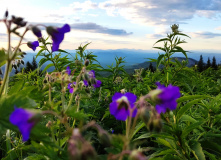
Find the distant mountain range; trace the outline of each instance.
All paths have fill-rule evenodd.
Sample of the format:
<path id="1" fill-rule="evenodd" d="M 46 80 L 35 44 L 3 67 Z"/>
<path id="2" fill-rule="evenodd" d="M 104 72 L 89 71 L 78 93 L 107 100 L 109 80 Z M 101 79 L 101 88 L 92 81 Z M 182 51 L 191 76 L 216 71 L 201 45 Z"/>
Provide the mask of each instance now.
<path id="1" fill-rule="evenodd" d="M 135 69 L 145 68 L 145 69 L 149 67 L 150 65 L 150 63 L 152 63 L 153 67 L 156 68 L 156 63 L 154 62 L 144 62 L 142 63 L 141 63 L 125 67 L 125 69 L 127 72 L 128 73 L 132 73 L 134 72 L 134 68 Z M 198 61 L 194 59 L 190 58 L 188 58 L 188 62 L 186 66 L 189 67 L 191 67 L 198 63 Z M 172 57 L 176 59 L 180 62 L 183 62 L 181 61 L 186 60 L 186 58 L 180 57 Z M 159 68 L 163 68 L 163 65 L 160 65 Z"/>
<path id="2" fill-rule="evenodd" d="M 115 65 L 115 56 L 124 58 L 125 63 L 124 64 L 127 68 L 128 69 L 144 67 L 143 68 L 150 66 L 149 65 L 148 60 L 149 62 L 148 58 L 152 58 L 157 59 L 158 55 L 157 50 L 146 50 L 126 49 L 106 50 L 90 49 L 85 51 L 87 52 L 93 52 L 93 54 L 97 56 L 98 61 L 102 67 L 107 68 L 107 65 L 111 65 L 111 64 Z M 193 52 L 189 52 L 187 53 L 190 63 L 194 62 L 193 63 L 197 62 L 200 58 L 201 53 L 203 56 L 204 63 L 206 63 L 209 56 L 211 62 L 214 55 L 216 57 L 216 61 L 217 63 L 221 63 L 221 54 L 217 53 L 213 53 Z M 25 58 L 24 59 L 25 62 L 29 61 L 31 62 L 33 57 L 38 53 L 28 52 Z M 75 54 L 75 50 L 65 50 L 68 52 L 73 56 L 68 55 L 69 58 L 74 60 Z M 176 53 L 171 57 L 178 57 L 182 61 L 180 58 L 185 58 L 183 54 L 181 53 Z M 48 69 L 48 73 L 54 70 L 54 68 L 52 67 Z M 38 57 L 36 62 L 39 62 L 41 58 L 42 57 Z M 50 63 L 48 61 L 47 63 L 41 67 L 43 68 L 48 64 Z M 2 68 L 3 72 L 4 72 L 3 66 Z M 64 56 L 66 55 L 65 53 Z"/>

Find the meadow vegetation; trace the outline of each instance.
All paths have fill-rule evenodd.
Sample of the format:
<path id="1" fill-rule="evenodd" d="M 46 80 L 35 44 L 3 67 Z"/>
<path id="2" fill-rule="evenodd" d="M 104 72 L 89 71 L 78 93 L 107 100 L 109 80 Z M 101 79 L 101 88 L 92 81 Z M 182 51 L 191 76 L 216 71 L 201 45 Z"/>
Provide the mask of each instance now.
<path id="1" fill-rule="evenodd" d="M 2 74 L 0 90 L 0 156 L 2 160 L 24 159 L 29 160 L 45 160 L 50 159 L 63 160 L 67 159 L 78 160 L 168 160 L 217 160 L 221 159 L 221 76 L 221 68 L 215 62 L 204 64 L 200 62 L 191 68 L 185 66 L 188 62 L 188 52 L 181 47 L 183 43 L 188 43 L 182 38 L 190 38 L 189 36 L 179 31 L 179 26 L 175 24 L 171 26 L 171 32 L 154 44 L 154 48 L 164 51 L 157 59 L 148 59 L 156 64 L 156 69 L 137 69 L 132 76 L 124 70 L 124 57 L 115 57 L 116 64 L 105 69 L 96 63 L 96 56 L 86 51 L 89 44 L 79 46 L 76 50 L 76 54 L 71 54 L 71 59 L 63 54 L 70 55 L 66 50 L 59 49 L 59 45 L 71 29 L 69 25 L 65 24 L 61 27 L 44 26 L 48 35 L 42 35 L 39 25 L 27 25 L 23 18 L 13 16 L 9 18 L 7 10 L 4 17 L 0 22 L 4 23 L 7 29 L 8 39 L 8 48 L 0 49 L 0 67 L 5 66 L 5 70 Z M 20 65 L 24 65 L 23 58 L 26 54 L 21 50 L 24 44 L 34 50 L 38 49 L 36 57 L 41 57 L 39 63 L 34 62 L 20 72 L 11 77 L 9 75 L 12 70 L 16 70 Z M 32 32 L 37 37 L 35 42 L 25 42 L 24 37 L 27 32 Z M 187 58 L 181 62 L 170 57 L 180 51 Z M 16 34 L 20 39 L 17 46 L 11 46 L 11 34 Z M 98 74 L 102 71 L 110 73 L 106 78 Z M 48 73 L 47 68 L 56 67 L 53 72 Z M 48 61 L 52 62 L 42 69 L 41 66 Z M 158 67 L 163 64 L 162 70 Z"/>

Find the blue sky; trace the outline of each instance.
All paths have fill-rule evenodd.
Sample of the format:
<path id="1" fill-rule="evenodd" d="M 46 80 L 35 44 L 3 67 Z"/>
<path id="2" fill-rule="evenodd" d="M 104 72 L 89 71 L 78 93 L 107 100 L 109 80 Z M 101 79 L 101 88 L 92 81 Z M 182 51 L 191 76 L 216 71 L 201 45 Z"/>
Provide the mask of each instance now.
<path id="1" fill-rule="evenodd" d="M 221 0 L 135 0 L 74 0 L 0 0 L 0 15 L 4 15 L 4 11 L 8 8 L 10 15 L 14 15 L 23 17 L 31 24 L 44 24 L 59 27 L 66 23 L 70 24 L 72 29 L 71 32 L 65 35 L 65 39 L 61 45 L 61 49 L 75 49 L 81 44 L 92 42 L 89 47 L 91 49 L 120 49 L 124 48 L 131 49 L 136 49 L 151 50 L 154 44 L 158 39 L 166 36 L 166 34 L 170 32 L 170 26 L 173 24 L 179 24 L 180 30 L 184 33 L 189 35 L 191 39 L 184 38 L 188 43 L 183 45 L 183 48 L 187 50 L 210 50 L 214 52 L 221 52 Z M 7 47 L 6 31 L 2 23 L 0 26 L 0 46 Z M 31 32 L 26 35 L 25 41 L 32 41 L 36 39 Z M 18 38 L 14 37 L 12 44 L 16 44 Z M 47 36 L 47 34 L 43 30 L 43 35 Z M 29 49 L 24 46 L 24 50 Z"/>

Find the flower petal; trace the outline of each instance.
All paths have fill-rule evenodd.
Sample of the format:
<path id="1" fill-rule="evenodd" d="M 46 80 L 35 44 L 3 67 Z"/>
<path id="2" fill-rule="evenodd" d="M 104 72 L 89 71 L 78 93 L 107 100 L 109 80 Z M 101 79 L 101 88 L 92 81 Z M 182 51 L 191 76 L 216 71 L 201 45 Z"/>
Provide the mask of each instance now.
<path id="1" fill-rule="evenodd" d="M 120 120 L 125 121 L 129 115 L 129 111 L 124 108 L 120 108 L 122 109 L 116 111 L 114 115 L 117 120 Z"/>
<path id="2" fill-rule="evenodd" d="M 164 114 L 166 111 L 166 107 L 162 105 L 164 104 L 162 104 L 158 105 L 160 104 L 156 105 L 156 109 L 159 114 L 163 112 Z"/>
<path id="3" fill-rule="evenodd" d="M 67 24 L 66 23 L 63 27 L 56 29 L 59 31 L 57 32 L 65 33 L 70 32 L 70 26 Z"/>
<path id="4" fill-rule="evenodd" d="M 126 96 L 131 105 L 135 103 L 137 98 L 137 96 L 132 93 L 128 92 L 123 95 Z"/>
<path id="5" fill-rule="evenodd" d="M 121 92 L 117 92 L 113 95 L 112 100 L 112 101 L 116 101 L 124 95 L 125 94 L 119 93 Z"/>
<path id="6" fill-rule="evenodd" d="M 111 101 L 109 109 L 111 114 L 114 115 L 115 115 L 115 114 L 117 110 L 117 105 L 118 105 L 116 101 L 112 102 Z"/>

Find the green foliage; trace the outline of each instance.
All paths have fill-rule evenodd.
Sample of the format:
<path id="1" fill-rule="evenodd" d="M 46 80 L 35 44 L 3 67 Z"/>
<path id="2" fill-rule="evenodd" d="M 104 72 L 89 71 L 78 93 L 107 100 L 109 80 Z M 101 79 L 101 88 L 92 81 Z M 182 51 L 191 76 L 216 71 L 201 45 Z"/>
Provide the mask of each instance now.
<path id="1" fill-rule="evenodd" d="M 161 39 L 155 43 L 164 42 L 163 47 L 153 47 L 164 52 L 159 54 L 158 59 L 149 59 L 153 62 L 156 62 L 157 67 L 155 72 L 151 63 L 148 70 L 140 69 L 136 69 L 133 75 L 128 75 L 124 69 L 124 58 L 118 57 L 115 58 L 116 64 L 109 65 L 107 69 L 103 69 L 99 64 L 93 64 L 97 62 L 96 56 L 86 50 L 90 43 L 78 47 L 75 55 L 67 56 L 71 54 L 63 50 L 53 53 L 49 49 L 52 43 L 45 39 L 41 40 L 41 48 L 36 57 L 42 57 L 39 63 L 37 64 L 34 57 L 32 63 L 28 62 L 25 69 L 10 78 L 9 85 L 6 94 L 1 94 L 0 103 L 0 155 L 3 160 L 12 159 L 24 159 L 28 160 L 43 159 L 69 159 L 80 156 L 88 159 L 89 155 L 98 159 L 128 159 L 133 154 L 153 160 L 204 160 L 208 159 L 215 160 L 221 157 L 221 82 L 221 72 L 220 68 L 209 67 L 210 62 L 207 62 L 207 70 L 202 65 L 202 70 L 195 68 L 186 68 L 187 60 L 180 62 L 170 56 L 180 51 L 187 59 L 187 51 L 181 48 L 179 44 L 187 43 L 179 38 L 182 36 L 189 37 L 178 31 L 178 25 L 172 25 L 172 33 Z M 179 87 L 182 95 L 177 101 L 177 108 L 173 111 L 168 111 L 164 114 L 158 115 L 155 111 L 155 102 L 151 100 L 139 101 L 135 104 L 139 111 L 142 105 L 151 108 L 148 112 L 147 116 L 148 122 L 143 121 L 139 116 L 131 119 L 131 127 L 129 119 L 125 122 L 116 120 L 110 113 L 109 109 L 109 105 L 112 101 L 112 96 L 117 92 L 132 92 L 137 96 L 137 100 L 141 97 L 146 95 L 156 88 L 155 82 L 160 82 L 166 85 L 172 84 Z M 14 110 L 14 106 L 32 111 L 38 116 L 39 120 L 31 131 L 30 140 L 22 143 L 20 130 L 9 122 L 9 117 Z M 1 59 L 0 64 L 6 63 L 5 50 L 0 50 Z M 93 88 L 93 82 L 100 79 L 102 83 L 100 88 Z M 46 63 L 50 62 L 41 73 L 37 67 Z M 45 73 L 51 66 L 56 68 L 51 74 Z M 160 132 L 150 129 L 151 125 L 159 127 Z M 91 69 L 95 70 L 95 76 L 87 75 Z M 67 65 L 71 70 L 71 76 L 66 73 Z M 108 72 L 107 77 L 101 76 L 102 72 Z M 84 85 L 84 80 L 91 84 L 87 86 Z M 73 86 L 73 93 L 70 93 L 70 86 Z M 149 121 L 152 117 L 153 122 Z"/>

